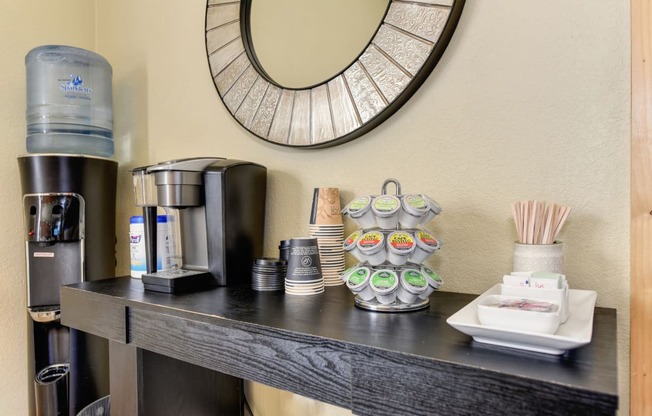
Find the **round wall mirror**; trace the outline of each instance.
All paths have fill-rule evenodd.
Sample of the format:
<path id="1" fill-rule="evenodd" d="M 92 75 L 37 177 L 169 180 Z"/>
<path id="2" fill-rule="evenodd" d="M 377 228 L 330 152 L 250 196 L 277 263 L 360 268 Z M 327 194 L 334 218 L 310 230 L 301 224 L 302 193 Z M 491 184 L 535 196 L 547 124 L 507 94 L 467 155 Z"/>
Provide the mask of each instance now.
<path id="1" fill-rule="evenodd" d="M 459 20 L 465 0 L 394 0 L 326 1 L 318 7 L 311 2 L 292 0 L 257 1 L 208 0 L 206 12 L 206 48 L 209 66 L 218 93 L 227 109 L 242 126 L 260 139 L 279 145 L 308 148 L 333 146 L 359 137 L 389 118 L 411 97 L 437 64 L 450 40 Z"/>
<path id="2" fill-rule="evenodd" d="M 289 88 L 307 88 L 332 78 L 353 62 L 368 45 L 382 21 L 390 0 L 321 0 L 315 1 L 297 0 L 251 1 L 250 15 L 247 24 L 251 33 L 251 49 L 261 67 L 276 84 Z"/>

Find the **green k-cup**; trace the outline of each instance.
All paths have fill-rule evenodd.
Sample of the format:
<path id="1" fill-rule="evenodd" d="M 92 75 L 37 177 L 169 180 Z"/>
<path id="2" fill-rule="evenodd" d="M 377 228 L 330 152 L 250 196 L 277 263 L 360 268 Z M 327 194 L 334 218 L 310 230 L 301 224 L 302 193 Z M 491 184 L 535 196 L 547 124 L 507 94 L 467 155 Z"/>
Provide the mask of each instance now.
<path id="1" fill-rule="evenodd" d="M 375 224 L 375 218 L 371 208 L 371 204 L 372 200 L 370 196 L 363 196 L 355 199 L 349 203 L 345 209 L 345 211 L 353 220 L 357 222 L 360 227 L 364 229 L 372 228 Z"/>
<path id="2" fill-rule="evenodd" d="M 340 275 L 341 280 L 345 283 L 347 282 L 350 275 L 359 265 L 355 265 L 343 271 Z"/>
<path id="3" fill-rule="evenodd" d="M 422 274 L 420 270 L 414 269 L 405 269 L 401 271 L 399 284 L 397 292 L 397 296 L 401 302 L 408 304 L 414 303 L 420 295 L 422 295 L 429 287 L 426 277 Z"/>
<path id="4" fill-rule="evenodd" d="M 428 298 L 432 292 L 438 289 L 443 282 L 442 278 L 435 272 L 429 268 L 424 265 L 420 268 L 422 273 L 426 278 L 428 282 L 428 287 L 418 298 L 424 299 Z"/>
<path id="5" fill-rule="evenodd" d="M 398 224 L 398 217 L 401 204 L 399 198 L 393 195 L 382 195 L 375 198 L 372 203 L 372 211 L 375 217 L 375 221 L 380 228 L 387 230 L 396 228 Z"/>
<path id="6" fill-rule="evenodd" d="M 401 200 L 401 209 L 399 212 L 399 222 L 402 227 L 406 229 L 411 229 L 415 228 L 420 224 L 421 224 L 426 214 L 430 209 L 427 203 L 421 195 L 404 195 Z"/>
<path id="7" fill-rule="evenodd" d="M 379 303 L 384 304 L 392 304 L 396 299 L 397 289 L 399 282 L 398 276 L 394 271 L 386 269 L 382 269 L 374 272 L 371 276 L 370 285 Z"/>
<path id="8" fill-rule="evenodd" d="M 357 267 L 353 272 L 349 274 L 346 284 L 349 289 L 363 300 L 368 301 L 374 299 L 375 295 L 369 285 L 370 278 L 371 272 L 369 268 L 365 267 Z"/>

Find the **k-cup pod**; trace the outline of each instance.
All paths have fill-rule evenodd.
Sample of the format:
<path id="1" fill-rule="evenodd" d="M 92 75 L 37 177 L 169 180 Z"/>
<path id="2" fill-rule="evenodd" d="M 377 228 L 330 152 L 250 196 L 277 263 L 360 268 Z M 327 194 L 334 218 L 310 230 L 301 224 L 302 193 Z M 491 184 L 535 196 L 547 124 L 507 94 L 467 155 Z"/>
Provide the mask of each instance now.
<path id="1" fill-rule="evenodd" d="M 422 264 L 434 251 L 440 248 L 440 242 L 433 236 L 428 232 L 424 230 L 417 230 L 415 233 L 415 249 L 411 255 L 409 259 L 410 262 L 418 264 Z"/>
<path id="2" fill-rule="evenodd" d="M 343 250 L 353 255 L 360 261 L 364 256 L 360 251 L 357 245 L 357 243 L 364 232 L 361 230 L 357 230 L 352 233 L 344 240 L 343 245 Z"/>
<path id="3" fill-rule="evenodd" d="M 380 228 L 387 230 L 392 229 L 396 229 L 398 225 L 398 216 L 401 204 L 399 198 L 393 195 L 382 195 L 375 198 L 372 203 L 372 211 L 375 217 L 375 221 Z"/>
<path id="4" fill-rule="evenodd" d="M 404 269 L 401 273 L 397 293 L 397 297 L 404 303 L 410 304 L 416 301 L 418 297 L 424 293 L 428 289 L 429 285 L 427 280 L 420 270 L 412 269 Z"/>
<path id="5" fill-rule="evenodd" d="M 367 261 L 371 266 L 376 266 L 381 264 L 387 260 L 387 254 L 385 246 L 385 237 L 383 233 L 379 231 L 370 231 L 361 235 L 357 243 L 357 247 L 362 255 L 361 261 Z"/>
<path id="6" fill-rule="evenodd" d="M 393 265 L 400 266 L 405 264 L 410 256 L 414 251 L 416 246 L 414 237 L 409 233 L 405 231 L 393 231 L 387 238 L 387 258 Z"/>
<path id="7" fill-rule="evenodd" d="M 340 279 L 344 282 L 346 283 L 351 274 L 359 267 L 360 267 L 360 264 L 356 264 L 356 265 L 344 270 L 340 275 Z"/>
<path id="8" fill-rule="evenodd" d="M 419 195 L 406 195 L 402 197 L 401 204 L 401 209 L 399 212 L 399 221 L 402 227 L 408 229 L 415 228 L 422 223 L 424 217 L 429 210 L 429 208 L 425 200 Z"/>
<path id="9" fill-rule="evenodd" d="M 371 276 L 370 281 L 370 286 L 380 304 L 392 304 L 396 299 L 396 294 L 399 281 L 397 274 L 394 271 L 386 269 L 382 269 L 374 272 Z"/>
<path id="10" fill-rule="evenodd" d="M 428 287 L 421 295 L 417 296 L 422 299 L 427 299 L 433 291 L 437 290 L 443 282 L 440 276 L 429 268 L 425 266 L 421 266 L 421 271 L 428 283 Z"/>
<path id="11" fill-rule="evenodd" d="M 368 301 L 374 299 L 375 295 L 371 288 L 369 284 L 371 272 L 369 268 L 365 267 L 357 267 L 349 276 L 346 284 L 349 289 L 363 300 Z"/>
<path id="12" fill-rule="evenodd" d="M 375 225 L 375 218 L 371 208 L 371 197 L 367 196 L 363 196 L 355 199 L 346 207 L 346 211 L 351 218 L 358 223 L 359 226 L 364 229 L 371 228 Z"/>
<path id="13" fill-rule="evenodd" d="M 342 224 L 342 218 L 339 189 L 337 188 L 314 188 L 312 209 L 311 212 L 310 224 L 316 224 L 329 225 Z"/>
<path id="14" fill-rule="evenodd" d="M 442 210 L 439 204 L 431 198 L 424 194 L 421 194 L 421 196 L 426 203 L 429 209 L 426 213 L 421 222 L 422 225 L 425 225 L 431 221 L 435 217 L 440 214 Z"/>
<path id="15" fill-rule="evenodd" d="M 290 242 L 290 246 L 286 280 L 298 282 L 310 282 L 323 280 L 319 254 L 319 250 L 317 238 L 304 237 L 302 238 L 292 238 Z"/>

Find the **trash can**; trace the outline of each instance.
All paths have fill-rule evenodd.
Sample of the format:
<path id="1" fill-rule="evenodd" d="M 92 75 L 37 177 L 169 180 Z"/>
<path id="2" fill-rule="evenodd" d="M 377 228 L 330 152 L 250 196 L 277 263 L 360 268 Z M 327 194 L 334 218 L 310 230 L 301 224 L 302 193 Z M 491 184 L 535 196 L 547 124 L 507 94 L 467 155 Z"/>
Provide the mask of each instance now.
<path id="1" fill-rule="evenodd" d="M 80 411 L 76 416 L 110 416 L 110 396 L 106 396 L 101 398 L 90 404 Z"/>

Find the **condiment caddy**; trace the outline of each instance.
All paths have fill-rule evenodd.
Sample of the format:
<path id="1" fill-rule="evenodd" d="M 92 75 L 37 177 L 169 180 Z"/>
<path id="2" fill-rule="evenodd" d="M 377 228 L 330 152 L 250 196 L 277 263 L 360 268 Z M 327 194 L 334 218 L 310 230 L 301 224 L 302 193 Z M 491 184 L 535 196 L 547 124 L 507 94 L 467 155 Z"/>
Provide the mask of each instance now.
<path id="1" fill-rule="evenodd" d="M 569 350 L 591 343 L 593 324 L 593 316 L 597 293 L 589 290 L 565 289 L 566 294 L 560 302 L 544 297 L 542 292 L 534 297 L 530 294 L 525 297 L 505 289 L 517 288 L 519 287 L 503 284 L 496 284 L 473 301 L 447 319 L 447 323 L 459 331 L 472 337 L 476 342 L 553 355 L 560 355 Z M 497 308 L 496 301 L 524 301 L 533 304 L 553 305 L 547 310 L 532 310 Z M 567 308 L 567 317 L 564 321 L 564 308 Z"/>
<path id="2" fill-rule="evenodd" d="M 509 275 L 504 275 L 502 283 L 497 284 L 468 305 L 447 319 L 449 324 L 460 331 L 471 336 L 478 342 L 549 354 L 559 355 L 568 350 L 588 344 L 591 340 L 592 332 L 593 312 L 597 295 L 596 291 L 578 290 L 570 289 L 565 275 L 554 272 L 513 272 Z"/>
<path id="3" fill-rule="evenodd" d="M 360 228 L 353 232 L 344 240 L 343 249 L 358 259 L 359 263 L 343 272 L 341 278 L 355 295 L 355 305 L 361 308 L 376 311 L 397 312 L 418 310 L 429 306 L 429 295 L 443 283 L 439 275 L 423 264 L 442 244 L 428 231 L 422 228 L 441 212 L 441 208 L 434 200 L 423 194 L 401 194 L 400 185 L 396 179 L 388 179 L 383 183 L 381 195 L 372 195 L 355 198 L 341 212 L 355 221 Z M 394 183 L 396 190 L 395 196 L 387 193 L 387 186 Z"/>

